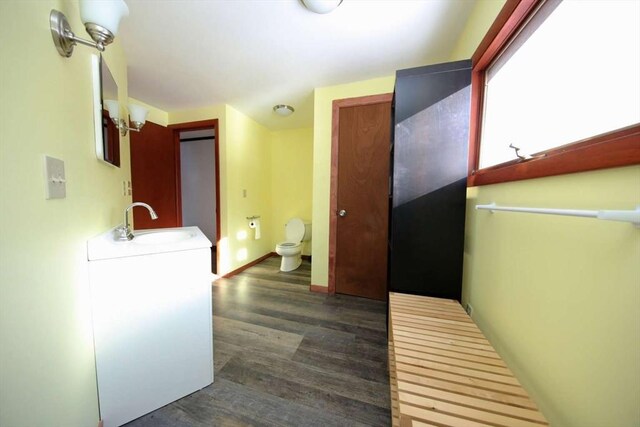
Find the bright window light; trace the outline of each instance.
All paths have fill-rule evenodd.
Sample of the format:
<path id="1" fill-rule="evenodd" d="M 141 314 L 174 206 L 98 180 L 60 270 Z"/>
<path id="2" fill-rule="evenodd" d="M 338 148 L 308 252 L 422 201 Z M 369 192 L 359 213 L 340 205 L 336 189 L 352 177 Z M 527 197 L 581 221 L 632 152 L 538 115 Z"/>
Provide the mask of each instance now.
<path id="1" fill-rule="evenodd" d="M 593 0 L 587 1 L 567 0 L 562 2 L 550 1 L 544 5 L 538 15 L 550 13 L 539 25 L 533 20 L 487 71 L 487 79 L 480 151 L 480 169 L 516 159 L 512 144 L 531 154 L 640 123 L 640 0 Z"/>

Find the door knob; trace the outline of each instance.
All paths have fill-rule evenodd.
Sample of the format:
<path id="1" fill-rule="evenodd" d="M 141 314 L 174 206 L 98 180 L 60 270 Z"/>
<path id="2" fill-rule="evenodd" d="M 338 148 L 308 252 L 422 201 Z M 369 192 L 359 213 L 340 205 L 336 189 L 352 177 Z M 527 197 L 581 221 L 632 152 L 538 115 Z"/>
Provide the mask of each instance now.
<path id="1" fill-rule="evenodd" d="M 338 216 L 343 217 L 345 217 L 347 215 L 347 211 L 343 209 L 342 209 L 338 211 Z"/>

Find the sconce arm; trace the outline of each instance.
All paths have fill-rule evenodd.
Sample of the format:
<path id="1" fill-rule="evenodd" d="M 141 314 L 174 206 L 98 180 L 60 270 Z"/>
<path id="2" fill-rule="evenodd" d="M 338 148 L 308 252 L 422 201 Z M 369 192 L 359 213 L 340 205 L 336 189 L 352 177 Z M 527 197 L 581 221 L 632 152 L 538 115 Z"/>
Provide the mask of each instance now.
<path id="1" fill-rule="evenodd" d="M 112 121 L 119 130 L 122 136 L 126 136 L 127 132 L 130 131 L 140 132 L 142 127 L 144 126 L 144 123 L 132 121 L 133 127 L 128 126 L 126 121 L 123 119 L 119 119 L 111 118 Z"/>
<path id="2" fill-rule="evenodd" d="M 65 31 L 64 36 L 65 37 L 71 40 L 72 40 L 72 42 L 95 48 L 101 52 L 105 52 L 105 46 L 100 42 L 96 42 L 83 39 L 78 37 L 71 31 Z"/>
<path id="3" fill-rule="evenodd" d="M 107 29 L 99 25 L 92 23 L 86 23 L 85 28 L 94 41 L 85 40 L 76 36 L 72 30 L 70 25 L 66 17 L 62 12 L 52 9 L 50 13 L 50 28 L 54 44 L 60 55 L 66 57 L 71 57 L 75 44 L 80 44 L 95 48 L 103 53 L 105 46 L 111 43 L 115 36 Z"/>

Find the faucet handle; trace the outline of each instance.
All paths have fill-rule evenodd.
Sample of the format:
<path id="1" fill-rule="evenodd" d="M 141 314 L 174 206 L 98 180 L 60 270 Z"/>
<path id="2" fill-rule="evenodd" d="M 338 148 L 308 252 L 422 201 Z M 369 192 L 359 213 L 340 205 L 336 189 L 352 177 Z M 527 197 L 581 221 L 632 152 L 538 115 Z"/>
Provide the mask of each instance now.
<path id="1" fill-rule="evenodd" d="M 119 241 L 130 241 L 133 236 L 132 234 L 124 224 L 123 224 L 121 225 L 120 225 L 114 229 L 114 240 Z"/>

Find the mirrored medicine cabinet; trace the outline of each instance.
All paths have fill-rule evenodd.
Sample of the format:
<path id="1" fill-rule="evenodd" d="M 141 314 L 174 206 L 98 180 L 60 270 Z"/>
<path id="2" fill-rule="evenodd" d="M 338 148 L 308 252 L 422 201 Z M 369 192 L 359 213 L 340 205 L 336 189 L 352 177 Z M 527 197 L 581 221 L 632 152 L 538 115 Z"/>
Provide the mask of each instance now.
<path id="1" fill-rule="evenodd" d="M 111 119 L 105 103 L 106 100 L 111 100 L 118 101 L 118 87 L 107 63 L 101 55 L 92 55 L 94 112 L 95 138 L 95 146 L 98 159 L 110 165 L 120 167 L 120 133 L 118 129 Z"/>

